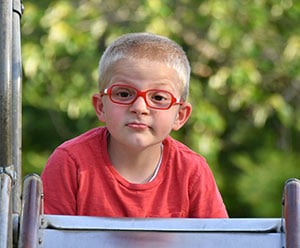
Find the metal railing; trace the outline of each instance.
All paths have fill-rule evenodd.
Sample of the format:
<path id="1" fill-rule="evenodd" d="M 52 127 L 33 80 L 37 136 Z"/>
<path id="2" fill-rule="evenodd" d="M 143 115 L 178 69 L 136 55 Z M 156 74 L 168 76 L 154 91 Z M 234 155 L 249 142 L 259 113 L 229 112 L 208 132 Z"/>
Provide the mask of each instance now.
<path id="1" fill-rule="evenodd" d="M 284 211 L 285 226 L 286 232 L 286 247 L 289 248 L 299 248 L 300 246 L 300 181 L 297 179 L 290 179 L 286 182 L 285 186 L 283 199 Z"/>
<path id="2" fill-rule="evenodd" d="M 20 20 L 22 13 L 22 4 L 20 0 L 0 0 L 0 212 L 0 247 L 13 247 L 13 237 L 14 221 L 13 214 L 19 215 L 21 210 L 21 199 L 20 195 L 21 187 L 21 112 L 21 83 L 22 79 L 20 26 Z"/>

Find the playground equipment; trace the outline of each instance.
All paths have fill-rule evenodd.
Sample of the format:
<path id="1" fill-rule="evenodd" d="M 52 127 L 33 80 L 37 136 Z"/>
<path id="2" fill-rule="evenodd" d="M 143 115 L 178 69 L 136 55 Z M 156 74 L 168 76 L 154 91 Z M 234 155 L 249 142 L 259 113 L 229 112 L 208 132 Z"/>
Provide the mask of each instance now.
<path id="1" fill-rule="evenodd" d="M 22 188 L 21 175 L 21 85 L 22 77 L 20 33 L 20 19 L 22 15 L 22 3 L 18 0 L 0 0 L 0 142 L 0 248 L 7 248 L 16 247 L 20 248 L 79 247 L 141 247 L 145 248 L 150 247 L 206 247 L 210 248 L 219 247 L 231 248 L 236 247 L 300 248 L 300 181 L 296 179 L 288 179 L 284 187 L 283 200 L 283 218 L 239 219 L 190 219 L 140 218 L 113 218 L 74 216 L 44 215 L 43 210 L 43 191 L 41 179 L 38 175 L 27 175 Z"/>

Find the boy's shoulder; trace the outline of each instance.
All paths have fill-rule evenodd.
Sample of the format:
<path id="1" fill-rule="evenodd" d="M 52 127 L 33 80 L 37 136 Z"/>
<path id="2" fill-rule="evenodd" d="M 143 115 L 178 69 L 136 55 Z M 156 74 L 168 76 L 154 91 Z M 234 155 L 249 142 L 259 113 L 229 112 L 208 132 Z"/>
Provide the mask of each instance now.
<path id="1" fill-rule="evenodd" d="M 165 139 L 164 144 L 164 146 L 168 149 L 171 156 L 173 156 L 180 157 L 185 159 L 200 161 L 204 163 L 206 163 L 206 161 L 204 157 L 193 150 L 186 145 L 179 141 L 175 139 L 170 136 L 169 136 Z"/>
<path id="2" fill-rule="evenodd" d="M 196 181 L 200 178 L 206 177 L 211 175 L 211 170 L 205 158 L 201 154 L 197 153 L 187 146 L 179 141 L 169 136 L 165 139 L 164 144 L 164 151 L 165 159 L 165 163 L 167 164 L 166 168 L 178 174 L 182 177 L 192 177 Z"/>
<path id="3" fill-rule="evenodd" d="M 101 143 L 102 137 L 106 135 L 107 129 L 104 127 L 97 127 L 92 129 L 91 129 L 81 134 L 80 135 L 66 141 L 59 146 L 59 148 L 64 149 L 70 149 L 78 147 L 80 148 L 81 146 L 91 144 L 97 142 Z"/>

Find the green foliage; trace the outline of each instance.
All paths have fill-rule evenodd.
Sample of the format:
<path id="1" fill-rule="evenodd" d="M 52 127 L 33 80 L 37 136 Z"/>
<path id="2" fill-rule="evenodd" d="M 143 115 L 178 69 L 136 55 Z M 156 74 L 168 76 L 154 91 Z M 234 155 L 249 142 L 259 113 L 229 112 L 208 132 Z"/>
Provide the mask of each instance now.
<path id="1" fill-rule="evenodd" d="M 63 0 L 53 1 L 24 1 L 25 10 L 22 20 L 22 47 L 24 71 L 23 100 L 23 154 L 24 174 L 41 171 L 49 155 L 58 144 L 100 124 L 94 115 L 91 103 L 91 94 L 97 91 L 97 65 L 102 52 L 109 43 L 118 36 L 126 32 L 145 31 L 165 35 L 173 39 L 183 46 L 191 62 L 192 70 L 190 100 L 193 105 L 193 114 L 186 126 L 172 135 L 206 157 L 215 175 L 231 217 L 279 217 L 281 213 L 281 196 L 284 183 L 289 177 L 300 177 L 299 167 L 300 127 L 300 30 L 300 2 L 289 0 L 241 1 L 202 0 L 159 0 L 127 1 L 116 0 L 104 1 L 99 0 L 79 1 Z"/>

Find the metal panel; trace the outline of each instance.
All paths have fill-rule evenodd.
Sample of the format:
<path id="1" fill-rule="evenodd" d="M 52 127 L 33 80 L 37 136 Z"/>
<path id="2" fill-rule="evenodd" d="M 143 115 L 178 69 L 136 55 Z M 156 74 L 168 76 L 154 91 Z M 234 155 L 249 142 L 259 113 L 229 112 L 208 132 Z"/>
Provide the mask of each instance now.
<path id="1" fill-rule="evenodd" d="M 69 248 L 67 247 L 74 248 L 78 247 L 83 248 L 101 247 L 108 248 L 120 247 L 137 248 L 151 248 L 155 247 L 164 248 L 190 248 L 194 247 L 219 248 L 239 248 L 243 247 L 252 248 L 283 248 L 283 241 L 281 235 L 278 233 L 248 233 L 230 232 L 226 233 L 220 232 L 165 232 L 113 231 L 61 231 L 48 229 L 41 231 L 42 238 L 39 247 L 48 248 Z"/>
<path id="2" fill-rule="evenodd" d="M 282 248 L 285 244 L 285 234 L 283 231 L 283 219 L 175 219 L 171 219 L 149 218 L 145 219 L 131 218 L 112 218 L 69 216 L 44 215 L 41 220 L 42 225 L 39 231 L 39 248 L 60 247 L 90 247 L 134 247 L 141 247 L 145 248 L 149 247 L 170 247 L 174 248 L 185 247 L 227 247 L 225 248 L 242 247 L 252 248 L 263 247 Z"/>

